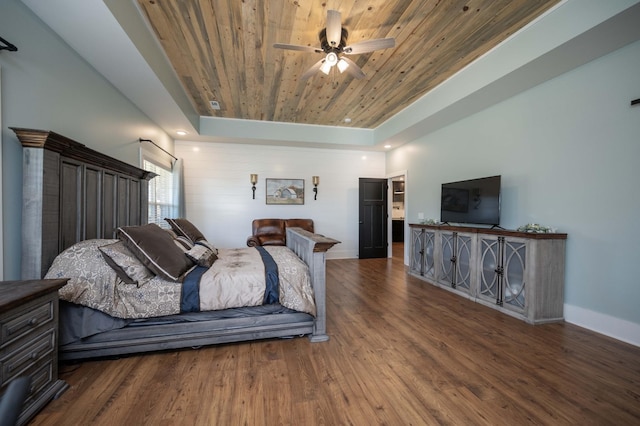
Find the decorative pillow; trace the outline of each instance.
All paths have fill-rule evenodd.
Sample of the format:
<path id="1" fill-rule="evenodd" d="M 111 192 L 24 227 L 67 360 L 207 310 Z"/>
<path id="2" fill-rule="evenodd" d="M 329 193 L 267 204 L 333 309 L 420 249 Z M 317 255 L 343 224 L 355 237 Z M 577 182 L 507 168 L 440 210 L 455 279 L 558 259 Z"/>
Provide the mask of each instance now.
<path id="1" fill-rule="evenodd" d="M 187 271 L 193 266 L 192 262 L 174 242 L 170 235 L 156 224 L 149 224 L 140 226 L 119 227 L 117 233 L 118 237 L 133 254 L 148 268 L 157 275 L 171 281 L 180 282 Z"/>
<path id="2" fill-rule="evenodd" d="M 174 232 L 179 236 L 183 236 L 188 238 L 194 242 L 205 239 L 204 235 L 191 222 L 186 219 L 182 218 L 174 218 L 176 219 L 164 218 L 171 227 Z"/>
<path id="3" fill-rule="evenodd" d="M 143 264 L 139 261 L 129 249 L 127 248 L 121 240 L 115 243 L 99 247 L 100 250 L 105 260 L 113 269 L 123 282 L 131 284 L 136 284 L 140 287 L 155 275 Z"/>
<path id="4" fill-rule="evenodd" d="M 212 244 L 206 240 L 204 239 L 198 241 L 194 244 L 199 245 L 201 245 L 207 248 L 213 252 L 216 256 L 218 253 L 218 249 Z"/>
<path id="5" fill-rule="evenodd" d="M 190 250 L 185 253 L 189 258 L 200 266 L 211 267 L 218 258 L 216 254 L 210 249 L 200 244 L 195 244 Z"/>
<path id="6" fill-rule="evenodd" d="M 187 252 L 194 246 L 194 242 L 190 239 L 187 237 L 182 236 L 178 236 L 174 238 L 174 243 L 182 250 L 186 253 Z"/>
<path id="7" fill-rule="evenodd" d="M 178 235 L 171 229 L 162 228 L 174 239 L 177 238 Z"/>

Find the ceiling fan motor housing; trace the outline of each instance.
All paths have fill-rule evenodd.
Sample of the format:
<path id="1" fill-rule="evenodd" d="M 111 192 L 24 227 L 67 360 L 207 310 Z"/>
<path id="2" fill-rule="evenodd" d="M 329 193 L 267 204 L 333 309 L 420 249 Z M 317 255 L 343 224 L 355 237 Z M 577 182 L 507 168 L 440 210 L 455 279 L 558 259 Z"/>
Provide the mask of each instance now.
<path id="1" fill-rule="evenodd" d="M 333 52 L 337 53 L 341 53 L 346 45 L 346 43 L 348 36 L 348 32 L 346 28 L 342 27 L 341 30 L 341 37 L 340 42 L 338 46 L 331 46 L 327 40 L 326 32 L 326 28 L 321 30 L 319 34 L 319 37 L 322 50 L 326 53 Z"/>

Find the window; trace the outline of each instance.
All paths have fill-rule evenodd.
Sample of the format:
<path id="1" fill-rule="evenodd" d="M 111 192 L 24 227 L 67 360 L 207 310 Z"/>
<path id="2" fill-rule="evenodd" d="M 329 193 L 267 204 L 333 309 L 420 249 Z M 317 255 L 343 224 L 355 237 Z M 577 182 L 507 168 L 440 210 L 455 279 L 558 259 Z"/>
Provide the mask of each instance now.
<path id="1" fill-rule="evenodd" d="M 173 217 L 173 212 L 177 211 L 176 200 L 173 199 L 173 173 L 170 171 L 150 161 L 143 159 L 143 169 L 153 172 L 159 175 L 150 180 L 149 184 L 148 207 L 148 223 L 155 223 L 164 228 L 170 228 L 164 219 L 166 217 Z"/>

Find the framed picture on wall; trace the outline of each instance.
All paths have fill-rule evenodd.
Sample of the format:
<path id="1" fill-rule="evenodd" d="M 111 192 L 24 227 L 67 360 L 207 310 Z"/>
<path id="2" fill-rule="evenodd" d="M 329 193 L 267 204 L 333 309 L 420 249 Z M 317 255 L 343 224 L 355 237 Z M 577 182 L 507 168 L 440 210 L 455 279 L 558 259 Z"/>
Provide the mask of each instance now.
<path id="1" fill-rule="evenodd" d="M 304 179 L 292 179 L 266 178 L 266 204 L 283 205 L 300 205 L 304 204 Z"/>

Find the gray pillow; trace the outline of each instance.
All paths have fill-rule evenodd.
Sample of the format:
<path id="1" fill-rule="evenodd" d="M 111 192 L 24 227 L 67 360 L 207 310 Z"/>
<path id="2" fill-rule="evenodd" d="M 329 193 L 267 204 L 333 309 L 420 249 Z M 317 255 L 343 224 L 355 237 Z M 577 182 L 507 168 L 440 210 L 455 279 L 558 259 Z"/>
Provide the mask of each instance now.
<path id="1" fill-rule="evenodd" d="M 142 263 L 138 260 L 130 250 L 126 247 L 121 240 L 115 243 L 99 247 L 100 250 L 105 260 L 114 270 L 123 282 L 130 284 L 136 284 L 140 287 L 155 275 Z"/>
<path id="2" fill-rule="evenodd" d="M 193 248 L 194 244 L 188 237 L 180 236 L 178 236 L 174 238 L 174 243 L 179 247 L 185 252 L 186 252 L 192 248 Z"/>
<path id="3" fill-rule="evenodd" d="M 149 269 L 157 275 L 167 280 L 181 282 L 185 273 L 193 266 L 193 263 L 185 254 L 174 242 L 171 235 L 155 224 L 146 224 L 148 225 L 123 227 L 118 228 L 117 236 L 136 257 L 141 262 Z"/>
<path id="4" fill-rule="evenodd" d="M 190 250 L 186 252 L 186 255 L 193 261 L 200 266 L 211 267 L 218 257 L 212 250 L 204 246 L 205 245 L 195 244 Z"/>
<path id="5" fill-rule="evenodd" d="M 212 244 L 206 240 L 204 239 L 197 241 L 196 245 L 201 245 L 209 249 L 216 255 L 219 253 L 218 249 Z"/>

